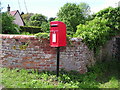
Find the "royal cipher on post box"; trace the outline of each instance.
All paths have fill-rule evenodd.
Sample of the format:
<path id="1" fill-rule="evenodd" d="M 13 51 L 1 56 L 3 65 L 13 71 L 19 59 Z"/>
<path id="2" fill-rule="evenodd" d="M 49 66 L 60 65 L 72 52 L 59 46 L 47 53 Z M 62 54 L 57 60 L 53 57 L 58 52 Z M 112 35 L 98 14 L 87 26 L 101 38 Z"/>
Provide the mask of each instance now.
<path id="1" fill-rule="evenodd" d="M 50 24 L 50 46 L 53 47 L 57 47 L 66 46 L 66 26 L 63 22 L 59 21 L 51 21 Z"/>

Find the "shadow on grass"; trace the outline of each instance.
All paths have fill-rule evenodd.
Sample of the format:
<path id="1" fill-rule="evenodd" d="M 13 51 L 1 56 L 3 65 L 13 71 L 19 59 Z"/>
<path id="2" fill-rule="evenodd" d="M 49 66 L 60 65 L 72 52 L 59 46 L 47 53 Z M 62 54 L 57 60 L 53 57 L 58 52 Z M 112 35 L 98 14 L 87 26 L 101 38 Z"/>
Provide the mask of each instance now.
<path id="1" fill-rule="evenodd" d="M 120 61 L 116 60 L 113 61 L 97 62 L 95 66 L 93 66 L 90 68 L 88 68 L 88 72 L 84 74 L 79 74 L 78 72 L 74 71 L 66 72 L 68 71 L 62 70 L 60 72 L 60 81 L 62 81 L 64 83 L 70 83 L 72 81 L 74 83 L 80 83 L 76 85 L 80 86 L 78 87 L 85 88 L 99 88 L 100 83 L 101 84 L 104 84 L 109 82 L 110 84 L 111 80 L 115 80 L 114 79 L 118 81 L 119 83 L 120 81 Z M 49 72 L 50 75 L 56 75 L 56 73 L 54 72 Z"/>
<path id="2" fill-rule="evenodd" d="M 117 60 L 113 61 L 108 61 L 100 63 L 96 63 L 98 64 L 93 67 L 97 67 L 97 69 L 100 69 L 100 73 L 99 71 L 98 74 L 97 81 L 103 83 L 107 82 L 113 77 L 117 79 L 118 80 L 120 80 L 120 61 Z M 97 73 L 97 72 L 96 71 L 96 73 Z"/>

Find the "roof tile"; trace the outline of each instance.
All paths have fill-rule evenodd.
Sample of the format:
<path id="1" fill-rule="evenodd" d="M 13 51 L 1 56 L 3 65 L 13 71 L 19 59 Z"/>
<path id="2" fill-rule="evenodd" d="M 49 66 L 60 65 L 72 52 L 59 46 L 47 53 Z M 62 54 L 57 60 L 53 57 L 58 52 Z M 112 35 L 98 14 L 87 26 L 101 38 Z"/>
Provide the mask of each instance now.
<path id="1" fill-rule="evenodd" d="M 15 11 L 10 11 L 10 14 L 13 16 L 16 14 L 17 10 Z"/>

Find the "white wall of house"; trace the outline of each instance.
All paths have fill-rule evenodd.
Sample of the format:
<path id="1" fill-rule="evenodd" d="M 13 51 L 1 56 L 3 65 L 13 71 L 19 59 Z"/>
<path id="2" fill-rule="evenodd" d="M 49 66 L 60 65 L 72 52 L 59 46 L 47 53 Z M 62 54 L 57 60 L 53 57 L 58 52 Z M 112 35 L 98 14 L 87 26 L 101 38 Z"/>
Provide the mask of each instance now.
<path id="1" fill-rule="evenodd" d="M 14 23 L 20 26 L 24 26 L 24 24 L 18 12 L 17 12 L 14 17 L 15 17 Z"/>

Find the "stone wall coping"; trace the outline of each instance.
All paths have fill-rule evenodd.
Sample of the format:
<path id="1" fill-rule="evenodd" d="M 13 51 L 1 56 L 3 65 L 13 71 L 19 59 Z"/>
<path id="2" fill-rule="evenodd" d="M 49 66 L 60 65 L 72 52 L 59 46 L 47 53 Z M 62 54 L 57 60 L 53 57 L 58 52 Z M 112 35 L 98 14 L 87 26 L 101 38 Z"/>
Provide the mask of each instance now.
<path id="1" fill-rule="evenodd" d="M 7 34 L 0 34 L 0 38 L 5 39 L 36 39 L 36 36 L 30 35 L 19 35 Z M 77 42 L 81 42 L 83 40 L 80 38 L 71 38 L 70 41 Z"/>
<path id="2" fill-rule="evenodd" d="M 78 38 L 71 38 L 70 40 L 73 41 L 80 42 L 84 39 Z"/>
<path id="3" fill-rule="evenodd" d="M 25 35 L 16 35 L 4 34 L 0 34 L 0 38 L 5 39 L 35 39 L 35 36 Z"/>

